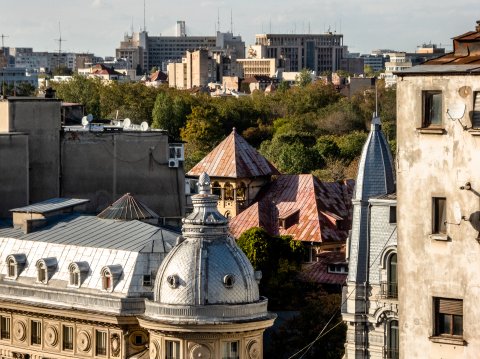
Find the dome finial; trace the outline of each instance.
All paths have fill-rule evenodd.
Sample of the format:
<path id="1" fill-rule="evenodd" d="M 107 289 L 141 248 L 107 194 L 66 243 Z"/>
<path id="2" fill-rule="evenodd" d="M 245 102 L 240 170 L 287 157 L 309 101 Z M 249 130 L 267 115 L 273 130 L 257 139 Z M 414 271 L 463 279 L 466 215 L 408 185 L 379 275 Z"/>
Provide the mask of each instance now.
<path id="1" fill-rule="evenodd" d="M 200 174 L 198 183 L 199 193 L 200 194 L 211 194 L 211 187 L 210 178 L 206 172 L 204 172 Z"/>

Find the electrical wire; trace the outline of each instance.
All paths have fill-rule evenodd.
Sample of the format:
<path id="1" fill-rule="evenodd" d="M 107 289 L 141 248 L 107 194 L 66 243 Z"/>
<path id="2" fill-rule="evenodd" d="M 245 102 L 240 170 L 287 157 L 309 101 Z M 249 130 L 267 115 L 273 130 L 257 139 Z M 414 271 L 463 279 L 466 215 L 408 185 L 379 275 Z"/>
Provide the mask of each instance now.
<path id="1" fill-rule="evenodd" d="M 305 351 L 299 359 L 302 359 L 319 339 L 320 339 L 332 330 L 337 326 L 344 322 L 342 320 L 333 327 L 323 334 L 323 333 L 329 324 L 338 313 L 338 312 L 350 297 L 354 293 L 356 289 L 354 288 L 346 297 L 342 302 L 339 309 L 334 312 L 328 321 L 314 340 L 293 354 L 287 359 L 293 359 L 299 354 Z M 394 229 L 380 251 L 372 262 L 368 269 L 371 269 L 373 265 L 383 252 L 393 235 L 397 229 L 396 224 Z"/>

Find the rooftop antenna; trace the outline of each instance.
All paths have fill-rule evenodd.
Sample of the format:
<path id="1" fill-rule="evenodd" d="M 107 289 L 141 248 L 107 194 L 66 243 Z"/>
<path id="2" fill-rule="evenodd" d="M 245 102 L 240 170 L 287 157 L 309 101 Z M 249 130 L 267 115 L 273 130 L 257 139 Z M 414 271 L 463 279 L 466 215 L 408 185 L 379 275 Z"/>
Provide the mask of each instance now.
<path id="1" fill-rule="evenodd" d="M 131 22 L 131 26 L 130 31 L 131 29 L 131 35 L 133 36 L 134 29 L 133 22 L 133 18 L 132 16 Z"/>
<path id="2" fill-rule="evenodd" d="M 59 68 L 61 60 L 60 59 L 62 51 L 62 42 L 67 41 L 64 39 L 62 39 L 61 32 L 61 24 L 59 20 L 59 38 L 54 41 L 58 41 L 59 45 L 58 55 L 57 68 Z"/>
<path id="3" fill-rule="evenodd" d="M 0 36 L 2 40 L 2 50 L 4 47 L 4 39 L 9 37 L 8 35 L 4 35 L 3 32 Z"/>
<path id="4" fill-rule="evenodd" d="M 231 8 L 230 25 L 230 31 L 233 35 L 233 17 L 232 10 Z"/>
<path id="5" fill-rule="evenodd" d="M 219 8 L 217 8 L 217 23 L 218 27 L 217 31 L 220 32 L 220 21 Z"/>
<path id="6" fill-rule="evenodd" d="M 146 31 L 146 0 L 144 0 L 144 10 L 143 8 L 144 12 L 143 31 Z"/>
<path id="7" fill-rule="evenodd" d="M 311 25 L 309 20 L 308 25 L 308 34 L 311 34 L 311 26 L 309 25 Z"/>
<path id="8" fill-rule="evenodd" d="M 271 34 L 272 33 L 271 24 L 271 18 L 270 16 L 269 25 L 269 33 Z"/>

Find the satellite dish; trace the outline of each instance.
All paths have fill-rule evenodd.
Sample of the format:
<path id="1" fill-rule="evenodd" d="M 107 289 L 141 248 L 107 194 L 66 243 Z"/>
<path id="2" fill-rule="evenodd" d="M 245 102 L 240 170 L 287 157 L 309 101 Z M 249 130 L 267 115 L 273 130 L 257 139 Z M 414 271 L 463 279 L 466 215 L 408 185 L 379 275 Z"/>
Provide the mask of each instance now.
<path id="1" fill-rule="evenodd" d="M 141 123 L 140 127 L 141 131 L 148 131 L 149 127 L 148 123 L 145 121 Z"/>
<path id="2" fill-rule="evenodd" d="M 93 115 L 92 114 L 88 114 L 87 116 L 87 120 L 89 123 L 93 121 Z"/>
<path id="3" fill-rule="evenodd" d="M 458 202 L 454 202 L 453 207 L 453 212 L 455 224 L 459 225 L 461 223 L 462 219 L 461 208 Z"/>
<path id="4" fill-rule="evenodd" d="M 87 120 L 87 116 L 83 116 L 82 119 L 81 123 L 82 123 L 83 126 L 87 126 L 89 123 L 88 118 Z"/>
<path id="5" fill-rule="evenodd" d="M 452 121 L 458 120 L 462 118 L 463 117 L 465 112 L 466 106 L 464 103 L 456 103 L 452 105 L 447 109 L 447 113 L 450 117 Z"/>
<path id="6" fill-rule="evenodd" d="M 123 124 L 123 128 L 129 128 L 131 125 L 131 120 L 129 118 L 125 118 L 127 119 L 124 119 Z"/>

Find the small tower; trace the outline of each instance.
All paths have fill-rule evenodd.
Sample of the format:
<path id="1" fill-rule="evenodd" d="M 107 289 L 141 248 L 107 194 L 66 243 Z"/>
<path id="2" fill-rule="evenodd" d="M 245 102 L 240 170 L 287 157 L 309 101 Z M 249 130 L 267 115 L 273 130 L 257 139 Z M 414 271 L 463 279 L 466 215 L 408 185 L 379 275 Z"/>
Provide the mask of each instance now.
<path id="1" fill-rule="evenodd" d="M 156 276 L 153 301 L 146 301 L 145 316 L 140 319 L 140 325 L 150 331 L 150 358 L 217 358 L 258 359 L 263 357 L 263 331 L 274 323 L 275 315 L 267 311 L 267 299 L 259 296 L 258 282 L 262 274 L 254 271 L 248 259 L 228 234 L 228 220 L 217 211 L 217 196 L 211 194 L 210 178 L 205 172 L 199 176 L 199 193 L 191 198 L 195 209 L 183 222 L 183 236 L 179 237 L 177 244 L 163 261 Z"/>
<path id="2" fill-rule="evenodd" d="M 386 326 L 379 319 L 380 314 L 386 315 L 377 303 L 382 299 L 379 279 L 380 254 L 384 255 L 386 262 L 393 253 L 396 265 L 396 224 L 391 222 L 389 216 L 391 208 L 396 211 L 395 188 L 396 184 L 392 157 L 388 143 L 381 129 L 381 123 L 379 117 L 374 117 L 371 126 L 371 130 L 362 151 L 353 199 L 353 217 L 347 255 L 349 265 L 347 283 L 343 295 L 346 306 L 342 308 L 343 318 L 348 325 L 347 341 L 345 358 L 351 359 L 362 358 L 384 358 L 383 348 L 388 346 L 384 342 L 384 329 L 376 330 L 380 325 Z M 385 252 L 388 244 L 395 245 L 394 252 Z M 390 301 L 387 306 L 396 312 L 397 305 Z M 395 278 L 395 295 L 396 293 L 396 276 Z"/>

